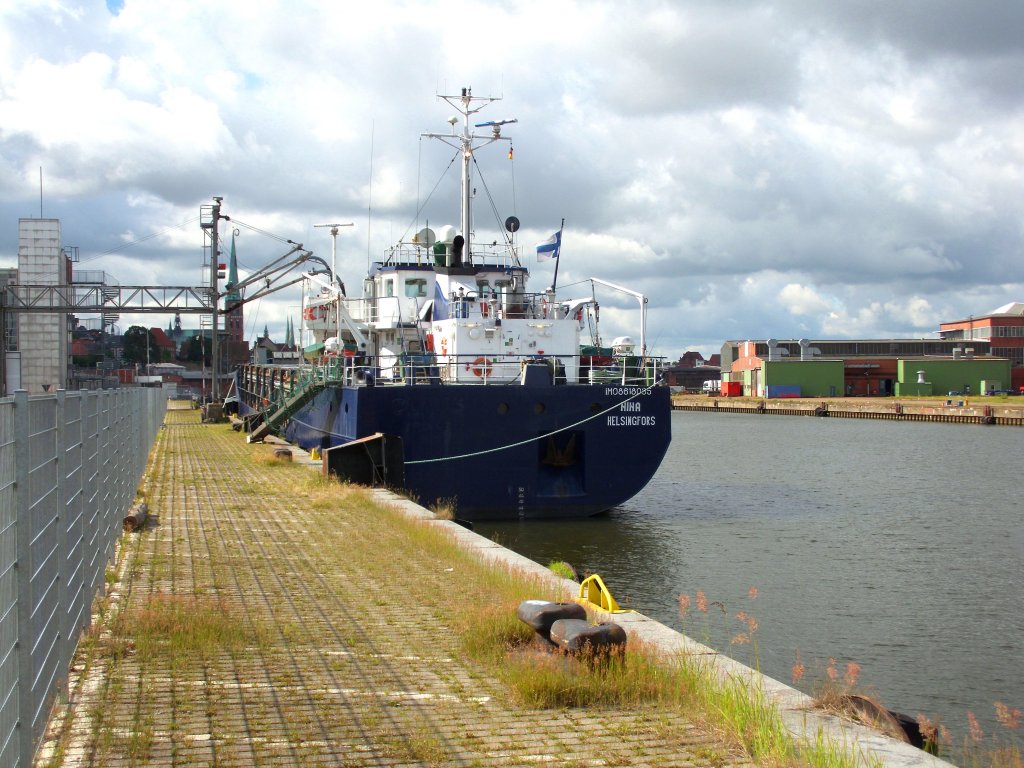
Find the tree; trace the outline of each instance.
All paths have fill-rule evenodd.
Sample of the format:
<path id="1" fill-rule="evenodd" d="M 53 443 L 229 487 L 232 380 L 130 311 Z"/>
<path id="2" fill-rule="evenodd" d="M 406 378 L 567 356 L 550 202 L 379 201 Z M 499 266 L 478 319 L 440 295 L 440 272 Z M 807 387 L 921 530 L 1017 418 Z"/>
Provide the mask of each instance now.
<path id="1" fill-rule="evenodd" d="M 144 365 L 148 362 L 159 362 L 159 352 L 152 334 L 149 330 L 140 326 L 132 326 L 127 329 L 122 338 L 123 350 L 123 357 L 126 362 Z M 147 358 L 147 342 L 148 344 L 148 361 Z"/>
<path id="2" fill-rule="evenodd" d="M 193 336 L 182 345 L 180 357 L 189 362 L 196 363 L 202 360 L 209 363 L 209 351 L 208 346 L 200 336 Z"/>

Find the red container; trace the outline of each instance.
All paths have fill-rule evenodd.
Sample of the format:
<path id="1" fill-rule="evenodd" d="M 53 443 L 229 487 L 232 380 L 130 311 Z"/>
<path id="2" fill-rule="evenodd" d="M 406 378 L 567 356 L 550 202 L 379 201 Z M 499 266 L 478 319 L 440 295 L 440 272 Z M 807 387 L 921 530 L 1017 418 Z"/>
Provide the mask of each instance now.
<path id="1" fill-rule="evenodd" d="M 736 381 L 723 381 L 721 384 L 720 396 L 725 397 L 739 397 L 743 395 L 742 386 L 742 382 Z"/>

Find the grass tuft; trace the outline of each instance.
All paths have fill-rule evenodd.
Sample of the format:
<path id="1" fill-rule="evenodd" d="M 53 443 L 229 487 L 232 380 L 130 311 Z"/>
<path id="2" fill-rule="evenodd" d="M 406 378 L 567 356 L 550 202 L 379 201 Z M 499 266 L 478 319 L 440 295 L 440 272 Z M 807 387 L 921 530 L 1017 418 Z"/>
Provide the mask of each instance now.
<path id="1" fill-rule="evenodd" d="M 562 561 L 553 561 L 546 567 L 560 577 L 575 581 L 579 581 L 579 577 L 575 569 L 568 562 Z"/>
<path id="2" fill-rule="evenodd" d="M 445 498 L 439 500 L 429 506 L 430 511 L 434 514 L 435 518 L 441 520 L 452 520 L 456 518 L 457 504 L 456 498 Z"/>
<path id="3" fill-rule="evenodd" d="M 252 628 L 239 614 L 223 601 L 208 597 L 175 595 L 156 593 L 149 597 L 140 609 L 122 614 L 116 635 L 112 640 L 112 648 L 120 648 L 123 654 L 124 642 L 130 640 L 141 664 L 160 658 L 173 662 L 196 659 L 209 659 L 222 653 L 241 654 L 248 646 L 261 643 L 262 633 Z"/>

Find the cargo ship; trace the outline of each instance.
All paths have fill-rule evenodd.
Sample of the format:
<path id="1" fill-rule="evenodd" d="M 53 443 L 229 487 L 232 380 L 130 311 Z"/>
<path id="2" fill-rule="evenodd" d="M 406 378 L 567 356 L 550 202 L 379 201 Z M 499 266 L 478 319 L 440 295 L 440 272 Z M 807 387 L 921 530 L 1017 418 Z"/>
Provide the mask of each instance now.
<path id="1" fill-rule="evenodd" d="M 624 503 L 649 483 L 671 443 L 670 390 L 660 381 L 664 360 L 647 354 L 645 296 L 596 277 L 583 281 L 590 293 L 570 298 L 560 296 L 555 286 L 530 293 L 516 216 L 505 218 L 500 237 L 477 242 L 472 214 L 475 155 L 482 148 L 506 140 L 502 128 L 514 120 L 474 122 L 474 116 L 496 98 L 474 96 L 468 87 L 458 95 L 440 96 L 460 113 L 449 120 L 452 132 L 423 134 L 452 146 L 461 160 L 460 226 L 422 227 L 371 264 L 358 297 L 348 297 L 339 280 L 306 275 L 318 291 L 303 302 L 303 322 L 315 341 L 306 348 L 307 361 L 295 366 L 247 365 L 236 370 L 236 398 L 251 440 L 273 433 L 305 449 L 320 451 L 329 470 L 349 479 L 401 489 L 424 506 L 446 507 L 456 518 L 470 520 L 590 516 Z M 599 293 L 611 291 L 635 300 L 639 337 L 619 336 L 605 347 L 599 332 Z M 536 248 L 538 258 L 554 258 L 556 281 L 562 229 Z"/>

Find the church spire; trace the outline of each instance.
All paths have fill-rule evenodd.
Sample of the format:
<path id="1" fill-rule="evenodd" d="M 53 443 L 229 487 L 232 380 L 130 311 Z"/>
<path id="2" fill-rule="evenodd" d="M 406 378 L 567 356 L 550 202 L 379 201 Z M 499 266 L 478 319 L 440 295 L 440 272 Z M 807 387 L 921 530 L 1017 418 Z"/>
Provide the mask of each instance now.
<path id="1" fill-rule="evenodd" d="M 238 286 L 239 282 L 237 262 L 235 234 L 233 231 L 228 268 L 228 277 L 225 287 L 226 292 L 224 299 L 226 318 L 226 328 L 229 342 L 240 343 L 244 342 L 244 319 L 242 299 Z"/>
<path id="2" fill-rule="evenodd" d="M 228 268 L 228 279 L 225 287 L 228 292 L 225 297 L 225 306 L 229 309 L 240 301 L 241 297 L 237 287 L 239 282 L 237 264 L 235 234 L 232 234 L 231 247 Z"/>

